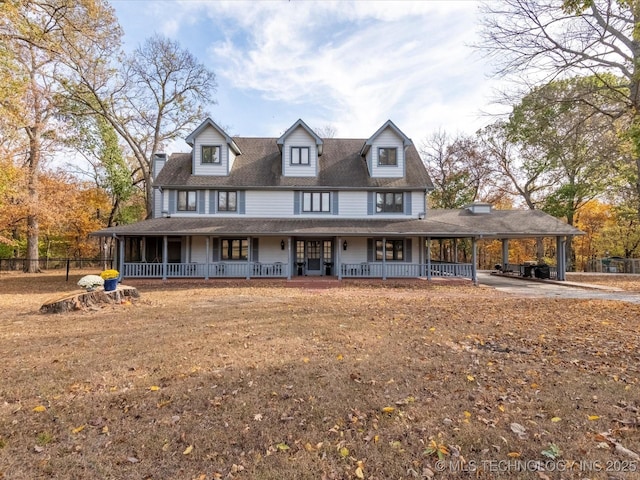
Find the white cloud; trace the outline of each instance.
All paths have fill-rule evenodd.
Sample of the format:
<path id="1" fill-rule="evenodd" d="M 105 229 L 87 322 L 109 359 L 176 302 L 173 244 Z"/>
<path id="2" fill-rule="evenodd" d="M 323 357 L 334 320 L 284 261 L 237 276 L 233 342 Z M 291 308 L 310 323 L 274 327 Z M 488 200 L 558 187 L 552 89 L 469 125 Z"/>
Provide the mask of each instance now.
<path id="1" fill-rule="evenodd" d="M 487 102 L 488 87 L 482 63 L 472 59 L 473 51 L 467 46 L 473 42 L 476 29 L 476 3 L 468 1 L 346 2 L 207 2 L 186 1 L 167 9 L 167 4 L 154 6 L 164 13 L 159 21 L 165 34 L 178 37 L 193 29 L 207 38 L 209 62 L 225 83 L 241 91 L 257 93 L 266 101 L 281 103 L 283 110 L 296 111 L 310 125 L 334 124 L 340 136 L 369 136 L 389 117 L 409 135 L 423 136 L 439 126 L 472 132 L 481 122 L 477 116 Z"/>

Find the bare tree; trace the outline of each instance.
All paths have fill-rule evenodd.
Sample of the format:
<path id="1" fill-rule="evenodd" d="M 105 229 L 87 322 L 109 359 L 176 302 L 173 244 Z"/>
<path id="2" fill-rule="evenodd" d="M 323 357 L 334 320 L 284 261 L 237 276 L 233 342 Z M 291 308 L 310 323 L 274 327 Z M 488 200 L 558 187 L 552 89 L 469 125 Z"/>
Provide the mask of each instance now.
<path id="1" fill-rule="evenodd" d="M 127 58 L 119 71 L 105 69 L 101 76 L 83 77 L 81 85 L 73 87 L 71 98 L 87 112 L 100 115 L 108 121 L 130 149 L 138 164 L 145 184 L 147 216 L 152 213 L 152 181 L 151 176 L 153 156 L 163 150 L 170 142 L 183 136 L 188 128 L 192 128 L 205 117 L 205 107 L 213 103 L 216 87 L 215 74 L 198 61 L 188 50 L 181 48 L 177 42 L 158 35 L 148 39 Z"/>
<path id="2" fill-rule="evenodd" d="M 633 175 L 628 179 L 634 191 L 636 213 L 640 217 L 640 47 L 640 1 L 600 0 L 567 0 L 560 2 L 553 0 L 502 0 L 498 2 L 488 2 L 483 6 L 484 20 L 483 41 L 481 45 L 496 61 L 498 75 L 516 75 L 520 78 L 534 78 L 540 85 L 559 78 L 573 77 L 578 74 L 594 76 L 600 80 L 595 88 L 608 90 L 611 102 L 597 105 L 589 103 L 589 95 L 584 95 L 584 89 L 573 100 L 582 102 L 619 121 L 623 125 L 632 155 Z"/>

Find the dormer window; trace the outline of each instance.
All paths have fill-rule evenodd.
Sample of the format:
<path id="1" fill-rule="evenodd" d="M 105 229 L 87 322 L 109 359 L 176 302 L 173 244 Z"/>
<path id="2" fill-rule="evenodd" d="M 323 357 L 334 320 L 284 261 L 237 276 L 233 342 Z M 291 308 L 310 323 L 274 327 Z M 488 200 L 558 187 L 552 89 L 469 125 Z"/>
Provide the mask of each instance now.
<path id="1" fill-rule="evenodd" d="M 378 164 L 382 166 L 382 165 L 389 166 L 397 166 L 397 148 L 381 147 L 378 150 Z"/>
<path id="2" fill-rule="evenodd" d="M 291 147 L 291 165 L 309 165 L 310 158 L 309 151 L 309 147 Z"/>
<path id="3" fill-rule="evenodd" d="M 203 145 L 201 148 L 201 164 L 221 164 L 220 146 Z"/>

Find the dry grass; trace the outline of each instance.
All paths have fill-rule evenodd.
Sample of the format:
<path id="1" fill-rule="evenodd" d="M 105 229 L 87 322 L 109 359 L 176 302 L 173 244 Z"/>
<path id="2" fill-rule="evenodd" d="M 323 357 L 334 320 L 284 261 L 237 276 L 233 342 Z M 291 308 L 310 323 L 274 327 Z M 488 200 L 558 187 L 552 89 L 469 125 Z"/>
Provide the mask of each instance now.
<path id="1" fill-rule="evenodd" d="M 633 292 L 640 292 L 640 275 L 624 274 L 599 274 L 577 273 L 567 273 L 567 281 L 589 283 L 611 287 Z"/>
<path id="2" fill-rule="evenodd" d="M 52 275 L 30 276 L 1 274 L 0 279 L 0 369 L 0 479 L 116 479 L 334 479 L 467 478 L 639 478 L 639 463 L 614 444 L 640 453 L 638 305 L 609 302 L 548 299 L 519 299 L 466 285 L 436 285 L 423 282 L 352 284 L 320 290 L 284 287 L 283 283 L 211 282 L 127 282 L 140 290 L 141 299 L 133 305 L 120 305 L 66 315 L 40 315 L 37 310 L 44 301 L 69 289 L 63 277 Z M 437 471 L 437 455 L 429 451 L 430 441 L 447 448 L 446 460 L 474 462 L 478 472 Z M 552 466 L 569 470 L 564 472 L 513 472 L 518 466 L 534 470 L 548 459 L 551 444 L 561 451 Z M 512 424 L 520 424 L 525 432 L 518 436 Z"/>

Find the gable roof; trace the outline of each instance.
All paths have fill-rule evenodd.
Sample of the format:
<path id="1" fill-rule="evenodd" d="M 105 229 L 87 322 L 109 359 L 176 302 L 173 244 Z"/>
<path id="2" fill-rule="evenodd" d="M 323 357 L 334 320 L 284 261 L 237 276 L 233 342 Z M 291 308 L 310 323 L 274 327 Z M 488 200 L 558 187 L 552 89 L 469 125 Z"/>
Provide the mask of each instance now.
<path id="1" fill-rule="evenodd" d="M 309 135 L 313 137 L 316 143 L 318 150 L 318 156 L 321 156 L 323 153 L 323 140 L 305 123 L 302 119 L 298 119 L 281 137 L 277 139 L 277 144 L 279 149 L 281 150 L 281 146 L 284 145 L 284 142 L 287 136 L 289 136 L 293 131 L 299 127 L 301 127 L 306 130 Z"/>
<path id="2" fill-rule="evenodd" d="M 232 148 L 237 155 L 241 155 L 242 153 L 237 145 L 229 135 L 210 118 L 208 117 L 190 134 L 185 138 L 186 143 L 192 147 L 193 147 L 195 142 L 195 138 L 205 129 L 210 126 L 216 130 L 225 138 L 225 142 Z"/>
<path id="3" fill-rule="evenodd" d="M 391 120 L 387 120 L 370 138 L 366 140 L 360 152 L 361 156 L 365 156 L 373 144 L 377 136 L 381 134 L 386 128 L 391 128 L 397 136 L 401 138 L 403 142 L 403 146 L 406 147 L 414 144 L 413 143 L 410 138 L 405 135 Z"/>
<path id="4" fill-rule="evenodd" d="M 397 189 L 430 190 L 434 188 L 416 148 L 412 145 L 406 150 L 406 176 L 397 178 L 371 178 L 366 165 L 359 152 L 364 139 L 324 139 L 324 154 L 319 160 L 318 174 L 313 177 L 290 177 L 282 175 L 282 167 L 281 154 L 275 138 L 234 137 L 233 139 L 242 151 L 242 155 L 237 157 L 228 176 L 192 175 L 192 153 L 180 153 L 172 155 L 158 175 L 154 183 L 157 186 L 172 188 L 207 188 L 211 187 L 250 188 L 290 188 L 295 187 L 308 188 L 359 189 L 384 188 Z"/>

